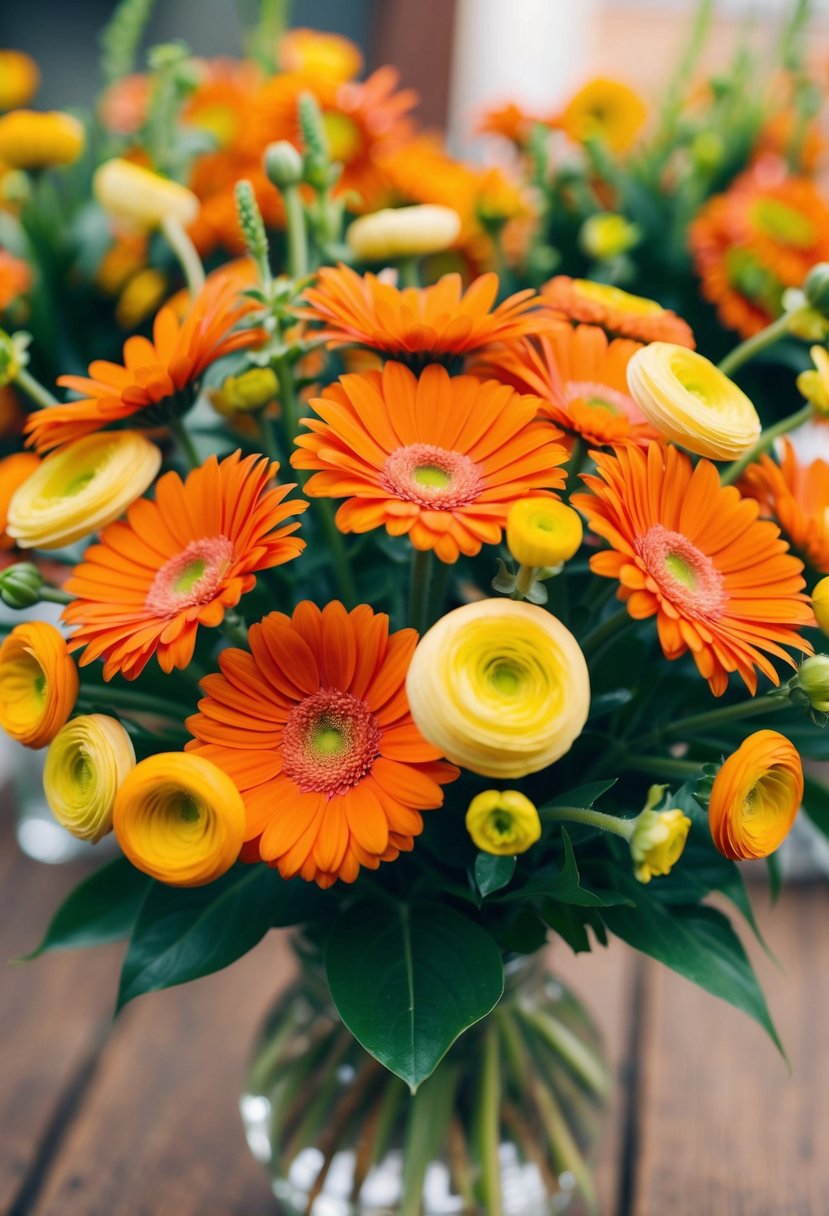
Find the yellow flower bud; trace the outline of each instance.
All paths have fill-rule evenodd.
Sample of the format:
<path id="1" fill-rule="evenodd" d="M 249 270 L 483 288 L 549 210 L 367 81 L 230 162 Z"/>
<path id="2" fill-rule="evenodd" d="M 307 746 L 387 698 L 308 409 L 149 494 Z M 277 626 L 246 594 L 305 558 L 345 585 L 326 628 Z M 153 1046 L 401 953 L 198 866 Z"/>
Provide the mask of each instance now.
<path id="1" fill-rule="evenodd" d="M 815 654 L 803 661 L 793 682 L 794 686 L 802 690 L 808 699 L 809 706 L 820 713 L 829 713 L 829 654 Z"/>
<path id="2" fill-rule="evenodd" d="M 253 412 L 263 408 L 274 400 L 278 391 L 277 377 L 271 368 L 253 368 L 239 376 L 228 377 L 217 392 L 212 393 L 211 399 L 218 411 L 224 415 Z"/>
<path id="3" fill-rule="evenodd" d="M 424 635 L 415 651 L 407 677 L 407 692 L 412 715 L 421 733 L 451 761 L 488 777 L 516 778 L 546 767 L 566 753 L 583 729 L 589 709 L 590 691 L 587 664 L 574 636 L 552 615 L 539 607 L 519 601 L 489 599 L 462 606 L 443 617 Z"/>
<path id="4" fill-rule="evenodd" d="M 829 414 L 829 354 L 823 347 L 815 345 L 810 348 L 810 355 L 815 365 L 814 369 L 807 370 L 799 374 L 796 381 L 798 390 L 804 398 L 812 403 L 816 413 L 823 415 Z"/>
<path id="5" fill-rule="evenodd" d="M 511 790 L 501 791 L 489 790 L 478 795 L 470 802 L 465 821 L 467 830 L 477 848 L 484 852 L 501 856 L 513 856 L 527 851 L 541 837 L 541 822 L 535 805 L 519 791 Z"/>
<path id="6" fill-rule="evenodd" d="M 656 811 L 646 807 L 637 818 L 630 842 L 630 849 L 635 868 L 635 877 L 642 883 L 648 883 L 653 876 L 668 875 L 681 856 L 691 827 L 691 820 L 678 808 Z"/>
<path id="7" fill-rule="evenodd" d="M 120 846 L 134 866 L 159 881 L 176 886 L 200 886 L 215 880 L 227 871 L 238 858 L 244 838 L 245 812 L 241 795 L 231 779 L 220 769 L 204 757 L 190 753 L 160 753 L 143 760 L 127 775 L 116 794 L 112 824 Z"/>
<path id="8" fill-rule="evenodd" d="M 445 206 L 425 204 L 380 211 L 361 217 L 353 222 L 347 231 L 346 238 L 351 249 L 358 258 L 368 261 L 392 261 L 403 258 L 437 253 L 451 248 L 460 233 L 461 219 L 457 212 Z"/>
<path id="9" fill-rule="evenodd" d="M 167 280 L 163 273 L 155 268 L 148 267 L 141 270 L 126 282 L 116 305 L 115 316 L 117 324 L 124 330 L 131 331 L 137 328 L 142 322 L 155 313 L 163 301 L 167 292 Z"/>
<path id="10" fill-rule="evenodd" d="M 36 63 L 29 55 L 17 50 L 0 50 L 0 110 L 10 110 L 25 105 L 35 93 L 40 81 L 40 73 Z"/>
<path id="11" fill-rule="evenodd" d="M 51 166 L 71 164 L 81 155 L 85 142 L 85 133 L 82 124 L 72 116 L 61 112 L 38 112 L 26 110 L 15 110 L 0 118 L 0 161 L 15 169 L 35 170 Z"/>
<path id="12" fill-rule="evenodd" d="M 523 566 L 540 568 L 557 566 L 571 558 L 579 549 L 583 536 L 583 525 L 580 517 L 575 510 L 557 499 L 537 497 L 517 501 L 510 509 L 507 522 L 507 544 L 513 558 Z"/>
<path id="13" fill-rule="evenodd" d="M 619 257 L 637 244 L 640 237 L 639 229 L 622 215 L 606 212 L 592 215 L 584 222 L 579 233 L 579 243 L 582 250 L 587 256 L 599 261 L 610 261 Z"/>
<path id="14" fill-rule="evenodd" d="M 46 758 L 43 781 L 46 798 L 56 820 L 76 838 L 96 843 L 112 830 L 112 815 L 116 792 L 127 775 L 135 765 L 135 755 L 131 739 L 124 727 L 114 718 L 99 714 L 74 717 L 60 730 L 51 743 Z"/>
<path id="15" fill-rule="evenodd" d="M 710 361 L 698 353 L 672 343 L 654 342 L 637 351 L 629 363 L 627 375 L 630 392 L 652 425 L 667 438 L 696 454 L 720 461 L 737 459 L 753 446 L 761 433 L 761 423 L 755 407 L 746 395 Z"/>
<path id="16" fill-rule="evenodd" d="M 99 203 L 111 216 L 138 229 L 149 231 L 160 226 L 165 219 L 172 219 L 185 228 L 194 221 L 199 211 L 199 201 L 195 194 L 177 182 L 164 178 L 148 169 L 122 159 L 112 159 L 101 165 L 93 177 L 93 193 Z"/>
<path id="17" fill-rule="evenodd" d="M 50 742 L 68 719 L 76 702 L 79 684 L 76 666 L 69 654 L 65 640 L 56 627 L 44 622 L 26 622 L 15 627 L 0 646 L 0 726 L 10 736 L 27 747 L 40 748 Z"/>
<path id="18" fill-rule="evenodd" d="M 45 458 L 32 475 L 16 490 L 9 503 L 7 533 L 22 548 L 57 549 L 95 532 L 120 516 L 152 483 L 161 465 L 161 452 L 139 432 L 98 432 L 66 444 Z"/>
<path id="19" fill-rule="evenodd" d="M 812 592 L 812 606 L 819 626 L 823 633 L 829 635 L 829 575 L 818 582 Z"/>

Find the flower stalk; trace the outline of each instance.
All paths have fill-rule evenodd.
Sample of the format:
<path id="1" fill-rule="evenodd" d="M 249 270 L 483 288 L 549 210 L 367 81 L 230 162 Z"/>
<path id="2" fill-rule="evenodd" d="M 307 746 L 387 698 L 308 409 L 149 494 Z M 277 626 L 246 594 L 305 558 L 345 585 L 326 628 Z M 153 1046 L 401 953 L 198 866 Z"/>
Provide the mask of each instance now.
<path id="1" fill-rule="evenodd" d="M 726 375 L 731 376 L 749 361 L 781 340 L 792 332 L 792 322 L 795 317 L 795 313 L 786 312 L 758 333 L 751 336 L 738 345 L 718 363 L 718 367 Z"/>
<path id="2" fill-rule="evenodd" d="M 746 468 L 771 448 L 777 439 L 803 425 L 811 419 L 814 413 L 813 405 L 809 403 L 796 412 L 763 430 L 757 441 L 745 454 L 725 468 L 721 473 L 720 481 L 724 485 L 730 485 L 737 481 Z"/>

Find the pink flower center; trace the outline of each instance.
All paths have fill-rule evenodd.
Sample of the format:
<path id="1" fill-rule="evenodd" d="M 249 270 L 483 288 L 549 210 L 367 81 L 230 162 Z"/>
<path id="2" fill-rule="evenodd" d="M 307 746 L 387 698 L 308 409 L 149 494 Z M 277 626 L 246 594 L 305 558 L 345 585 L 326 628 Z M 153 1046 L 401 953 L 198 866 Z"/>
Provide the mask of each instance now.
<path id="1" fill-rule="evenodd" d="M 398 498 L 415 503 L 426 509 L 451 510 L 464 505 L 475 499 L 483 485 L 480 469 L 468 456 L 433 445 L 418 443 L 399 448 L 388 457 L 383 468 L 382 479 L 386 488 Z"/>
<path id="2" fill-rule="evenodd" d="M 683 534 L 669 530 L 661 525 L 654 525 L 636 541 L 637 551 L 648 572 L 657 584 L 661 593 L 687 616 L 712 620 L 718 619 L 722 614 L 728 599 L 722 575 L 708 556 L 703 553 Z"/>
<path id="3" fill-rule="evenodd" d="M 376 719 L 364 702 L 348 693 L 333 689 L 322 689 L 296 704 L 284 727 L 282 739 L 283 773 L 297 784 L 303 792 L 324 792 L 330 797 L 350 790 L 369 772 L 378 754 L 381 733 Z"/>
<path id="4" fill-rule="evenodd" d="M 565 394 L 568 405 L 579 401 L 592 408 L 602 409 L 615 416 L 620 415 L 632 423 L 644 423 L 646 420 L 632 397 L 620 391 L 598 382 L 566 381 Z"/>
<path id="5" fill-rule="evenodd" d="M 181 553 L 168 560 L 157 572 L 145 601 L 145 608 L 159 616 L 171 616 L 187 607 L 204 604 L 212 600 L 226 577 L 233 560 L 233 547 L 230 539 L 220 536 L 192 541 Z"/>

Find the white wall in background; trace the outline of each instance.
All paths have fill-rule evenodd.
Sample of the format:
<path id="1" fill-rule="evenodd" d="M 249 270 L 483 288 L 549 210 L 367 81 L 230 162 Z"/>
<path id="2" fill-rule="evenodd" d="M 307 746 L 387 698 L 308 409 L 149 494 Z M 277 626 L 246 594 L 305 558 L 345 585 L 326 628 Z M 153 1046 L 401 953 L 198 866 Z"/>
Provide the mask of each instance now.
<path id="1" fill-rule="evenodd" d="M 596 18 L 601 0 L 457 0 L 449 116 L 450 142 L 457 153 L 470 151 L 476 116 L 486 106 L 513 99 L 528 108 L 552 109 L 589 75 Z"/>
<path id="2" fill-rule="evenodd" d="M 724 15 L 732 16 L 736 15 L 781 16 L 792 9 L 793 0 L 716 0 L 716 10 Z M 611 9 L 628 8 L 638 8 L 671 9 L 692 13 L 700 0 L 600 0 L 603 6 Z M 812 11 L 817 14 L 829 14 L 829 0 L 811 0 Z M 559 0 L 551 0 L 553 4 Z"/>

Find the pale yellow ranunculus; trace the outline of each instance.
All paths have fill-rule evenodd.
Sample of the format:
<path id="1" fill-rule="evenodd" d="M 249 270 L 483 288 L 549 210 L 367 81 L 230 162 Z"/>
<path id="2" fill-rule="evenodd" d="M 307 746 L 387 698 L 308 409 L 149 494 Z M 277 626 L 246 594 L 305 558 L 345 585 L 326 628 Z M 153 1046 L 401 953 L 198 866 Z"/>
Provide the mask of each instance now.
<path id="1" fill-rule="evenodd" d="M 547 767 L 568 751 L 586 723 L 590 699 L 589 675 L 586 661 L 573 635 L 548 611 L 524 602 L 490 599 L 462 606 L 443 617 L 425 634 L 415 651 L 407 676 L 407 691 L 413 719 L 424 737 L 455 763 L 488 777 L 515 778 Z"/>
<path id="2" fill-rule="evenodd" d="M 518 790 L 499 791 L 488 789 L 472 799 L 467 812 L 465 822 L 467 830 L 474 843 L 480 851 L 499 856 L 512 856 L 526 852 L 541 836 L 541 823 L 535 804 Z"/>
<path id="3" fill-rule="evenodd" d="M 161 465 L 161 452 L 139 431 L 98 432 L 66 444 L 45 458 L 39 467 L 13 494 L 8 511 L 7 535 L 21 548 L 56 549 L 94 533 L 120 516 L 152 483 Z"/>
<path id="4" fill-rule="evenodd" d="M 166 218 L 186 228 L 195 220 L 199 210 L 199 199 L 189 189 L 146 168 L 128 161 L 116 158 L 105 162 L 96 170 L 93 180 L 93 193 L 100 205 L 114 218 L 143 230 L 151 230 L 160 227 Z"/>
<path id="5" fill-rule="evenodd" d="M 437 253 L 451 248 L 457 239 L 461 228 L 461 219 L 457 212 L 445 206 L 425 204 L 378 211 L 355 220 L 348 229 L 346 238 L 350 248 L 357 257 L 366 261 L 394 261 L 398 259 Z"/>
<path id="6" fill-rule="evenodd" d="M 741 389 L 703 355 L 672 343 L 654 342 L 635 353 L 628 366 L 627 375 L 630 392 L 649 421 L 666 438 L 696 454 L 720 461 L 735 460 L 747 452 L 759 438 L 762 427 L 755 407 Z"/>
<path id="7" fill-rule="evenodd" d="M 135 754 L 129 734 L 116 719 L 101 713 L 74 717 L 57 734 L 50 745 L 45 764 L 43 781 L 46 798 L 56 820 L 76 838 L 96 843 L 111 831 L 114 800 L 118 789 L 135 764 Z"/>

